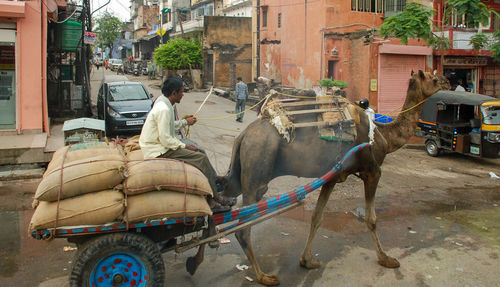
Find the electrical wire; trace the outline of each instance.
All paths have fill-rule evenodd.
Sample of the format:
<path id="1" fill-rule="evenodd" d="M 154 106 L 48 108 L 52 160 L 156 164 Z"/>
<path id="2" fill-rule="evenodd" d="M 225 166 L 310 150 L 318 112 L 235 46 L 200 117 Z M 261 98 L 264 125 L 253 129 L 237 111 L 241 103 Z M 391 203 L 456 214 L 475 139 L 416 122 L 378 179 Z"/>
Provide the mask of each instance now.
<path id="1" fill-rule="evenodd" d="M 67 18 L 62 21 L 56 21 L 53 23 L 61 24 L 67 21 L 71 18 L 72 18 L 72 17 L 76 12 L 77 10 L 75 5 L 75 8 L 71 15 L 67 17 Z"/>

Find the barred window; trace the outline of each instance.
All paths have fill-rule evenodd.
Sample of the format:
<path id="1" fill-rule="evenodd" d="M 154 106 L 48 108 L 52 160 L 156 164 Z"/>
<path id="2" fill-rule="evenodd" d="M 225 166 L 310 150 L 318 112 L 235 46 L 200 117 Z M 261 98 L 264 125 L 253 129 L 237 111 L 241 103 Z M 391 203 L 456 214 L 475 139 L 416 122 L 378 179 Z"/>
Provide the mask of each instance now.
<path id="1" fill-rule="evenodd" d="M 384 0 L 351 0 L 351 10 L 353 11 L 364 12 L 381 13 L 383 12 L 383 8 Z"/>
<path id="2" fill-rule="evenodd" d="M 395 14 L 404 10 L 407 4 L 407 1 L 405 0 L 385 0 L 384 3 L 384 12 L 386 17 L 389 17 Z"/>

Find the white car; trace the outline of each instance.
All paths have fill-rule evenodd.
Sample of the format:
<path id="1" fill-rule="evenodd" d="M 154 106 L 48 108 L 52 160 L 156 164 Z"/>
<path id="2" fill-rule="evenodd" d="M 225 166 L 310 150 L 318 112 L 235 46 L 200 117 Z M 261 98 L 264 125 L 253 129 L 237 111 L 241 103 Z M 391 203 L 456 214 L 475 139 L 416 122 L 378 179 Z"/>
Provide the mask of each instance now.
<path id="1" fill-rule="evenodd" d="M 120 59 L 110 59 L 108 62 L 108 68 L 112 70 L 113 71 L 117 71 L 122 65 L 123 67 L 123 61 Z"/>

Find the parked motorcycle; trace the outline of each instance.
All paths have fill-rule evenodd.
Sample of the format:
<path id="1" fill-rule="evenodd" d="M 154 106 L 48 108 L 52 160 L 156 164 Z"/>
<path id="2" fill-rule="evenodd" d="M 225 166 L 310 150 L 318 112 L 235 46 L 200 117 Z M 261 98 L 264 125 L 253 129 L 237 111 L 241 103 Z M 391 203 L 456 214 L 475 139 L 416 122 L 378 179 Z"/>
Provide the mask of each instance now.
<path id="1" fill-rule="evenodd" d="M 178 74 L 179 78 L 182 80 L 184 89 L 184 92 L 188 92 L 190 90 L 189 85 L 186 78 L 181 74 Z"/>
<path id="2" fill-rule="evenodd" d="M 139 63 L 134 63 L 133 73 L 136 77 L 137 76 L 140 74 L 140 70 L 141 68 Z"/>
<path id="3" fill-rule="evenodd" d="M 133 74 L 134 72 L 134 63 L 130 62 L 127 65 L 125 72 L 128 74 Z"/>

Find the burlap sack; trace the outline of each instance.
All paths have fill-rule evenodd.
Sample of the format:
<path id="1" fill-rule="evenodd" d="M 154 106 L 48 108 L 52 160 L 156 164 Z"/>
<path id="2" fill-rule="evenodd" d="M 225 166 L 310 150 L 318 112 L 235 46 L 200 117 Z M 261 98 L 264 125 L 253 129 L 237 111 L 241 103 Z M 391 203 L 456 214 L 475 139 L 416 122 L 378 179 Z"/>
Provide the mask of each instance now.
<path id="1" fill-rule="evenodd" d="M 162 190 L 164 191 L 157 191 L 144 193 L 139 195 L 128 196 L 127 200 L 128 222 L 139 222 L 154 219 L 161 219 L 167 217 L 173 218 L 180 217 L 192 217 L 208 215 L 212 214 L 211 210 L 204 196 L 189 194 L 183 194 L 178 192 Z"/>
<path id="2" fill-rule="evenodd" d="M 128 153 L 136 150 L 140 150 L 139 139 L 140 138 L 139 134 L 128 139 L 126 144 L 125 145 L 124 150 Z"/>
<path id="3" fill-rule="evenodd" d="M 93 225 L 103 224 L 117 220 L 123 214 L 124 206 L 123 194 L 119 191 L 110 190 L 106 190 L 67 199 L 61 201 L 59 205 L 58 226 Z M 29 230 L 48 228 L 53 228 L 55 224 L 56 211 L 57 207 L 57 202 L 51 202 L 41 201 L 34 213 L 29 226 Z"/>
<path id="4" fill-rule="evenodd" d="M 136 162 L 128 162 L 128 171 L 129 175 L 125 182 L 126 184 L 128 195 L 138 194 L 150 191 L 166 189 L 168 190 L 203 195 L 212 195 L 212 191 L 209 182 L 203 173 L 196 168 L 183 162 L 170 159 L 145 159 L 147 160 Z"/>
<path id="5" fill-rule="evenodd" d="M 83 148 L 85 145 L 80 144 L 72 146 L 68 146 L 61 148 L 55 152 L 45 171 L 44 176 L 45 177 L 53 171 L 57 169 L 60 169 L 64 159 L 65 164 L 79 160 L 91 158 L 97 156 L 108 156 L 111 158 L 115 158 L 121 155 L 121 146 L 116 146 L 111 144 L 101 143 L 95 143 L 97 144 L 91 145 L 87 148 Z M 74 147 L 81 145 L 83 146 L 74 149 Z M 66 156 L 64 158 L 65 152 Z M 68 152 L 66 153 L 66 149 Z"/>
<path id="6" fill-rule="evenodd" d="M 142 150 L 138 149 L 140 150 L 135 150 L 127 153 L 126 158 L 127 156 L 127 160 L 131 162 L 131 164 L 135 162 L 144 160 L 144 156 L 143 155 Z"/>
<path id="7" fill-rule="evenodd" d="M 108 155 L 101 155 L 95 157 L 71 162 L 64 165 L 63 172 L 62 188 L 60 198 L 63 199 L 101 190 L 110 189 L 121 183 L 123 178 L 122 173 L 124 169 L 124 162 L 122 156 L 118 155 L 113 157 Z M 56 169 L 45 177 L 40 183 L 35 194 L 35 199 L 42 201 L 56 201 L 58 198 L 58 193 L 60 188 L 61 178 L 61 169 Z"/>

